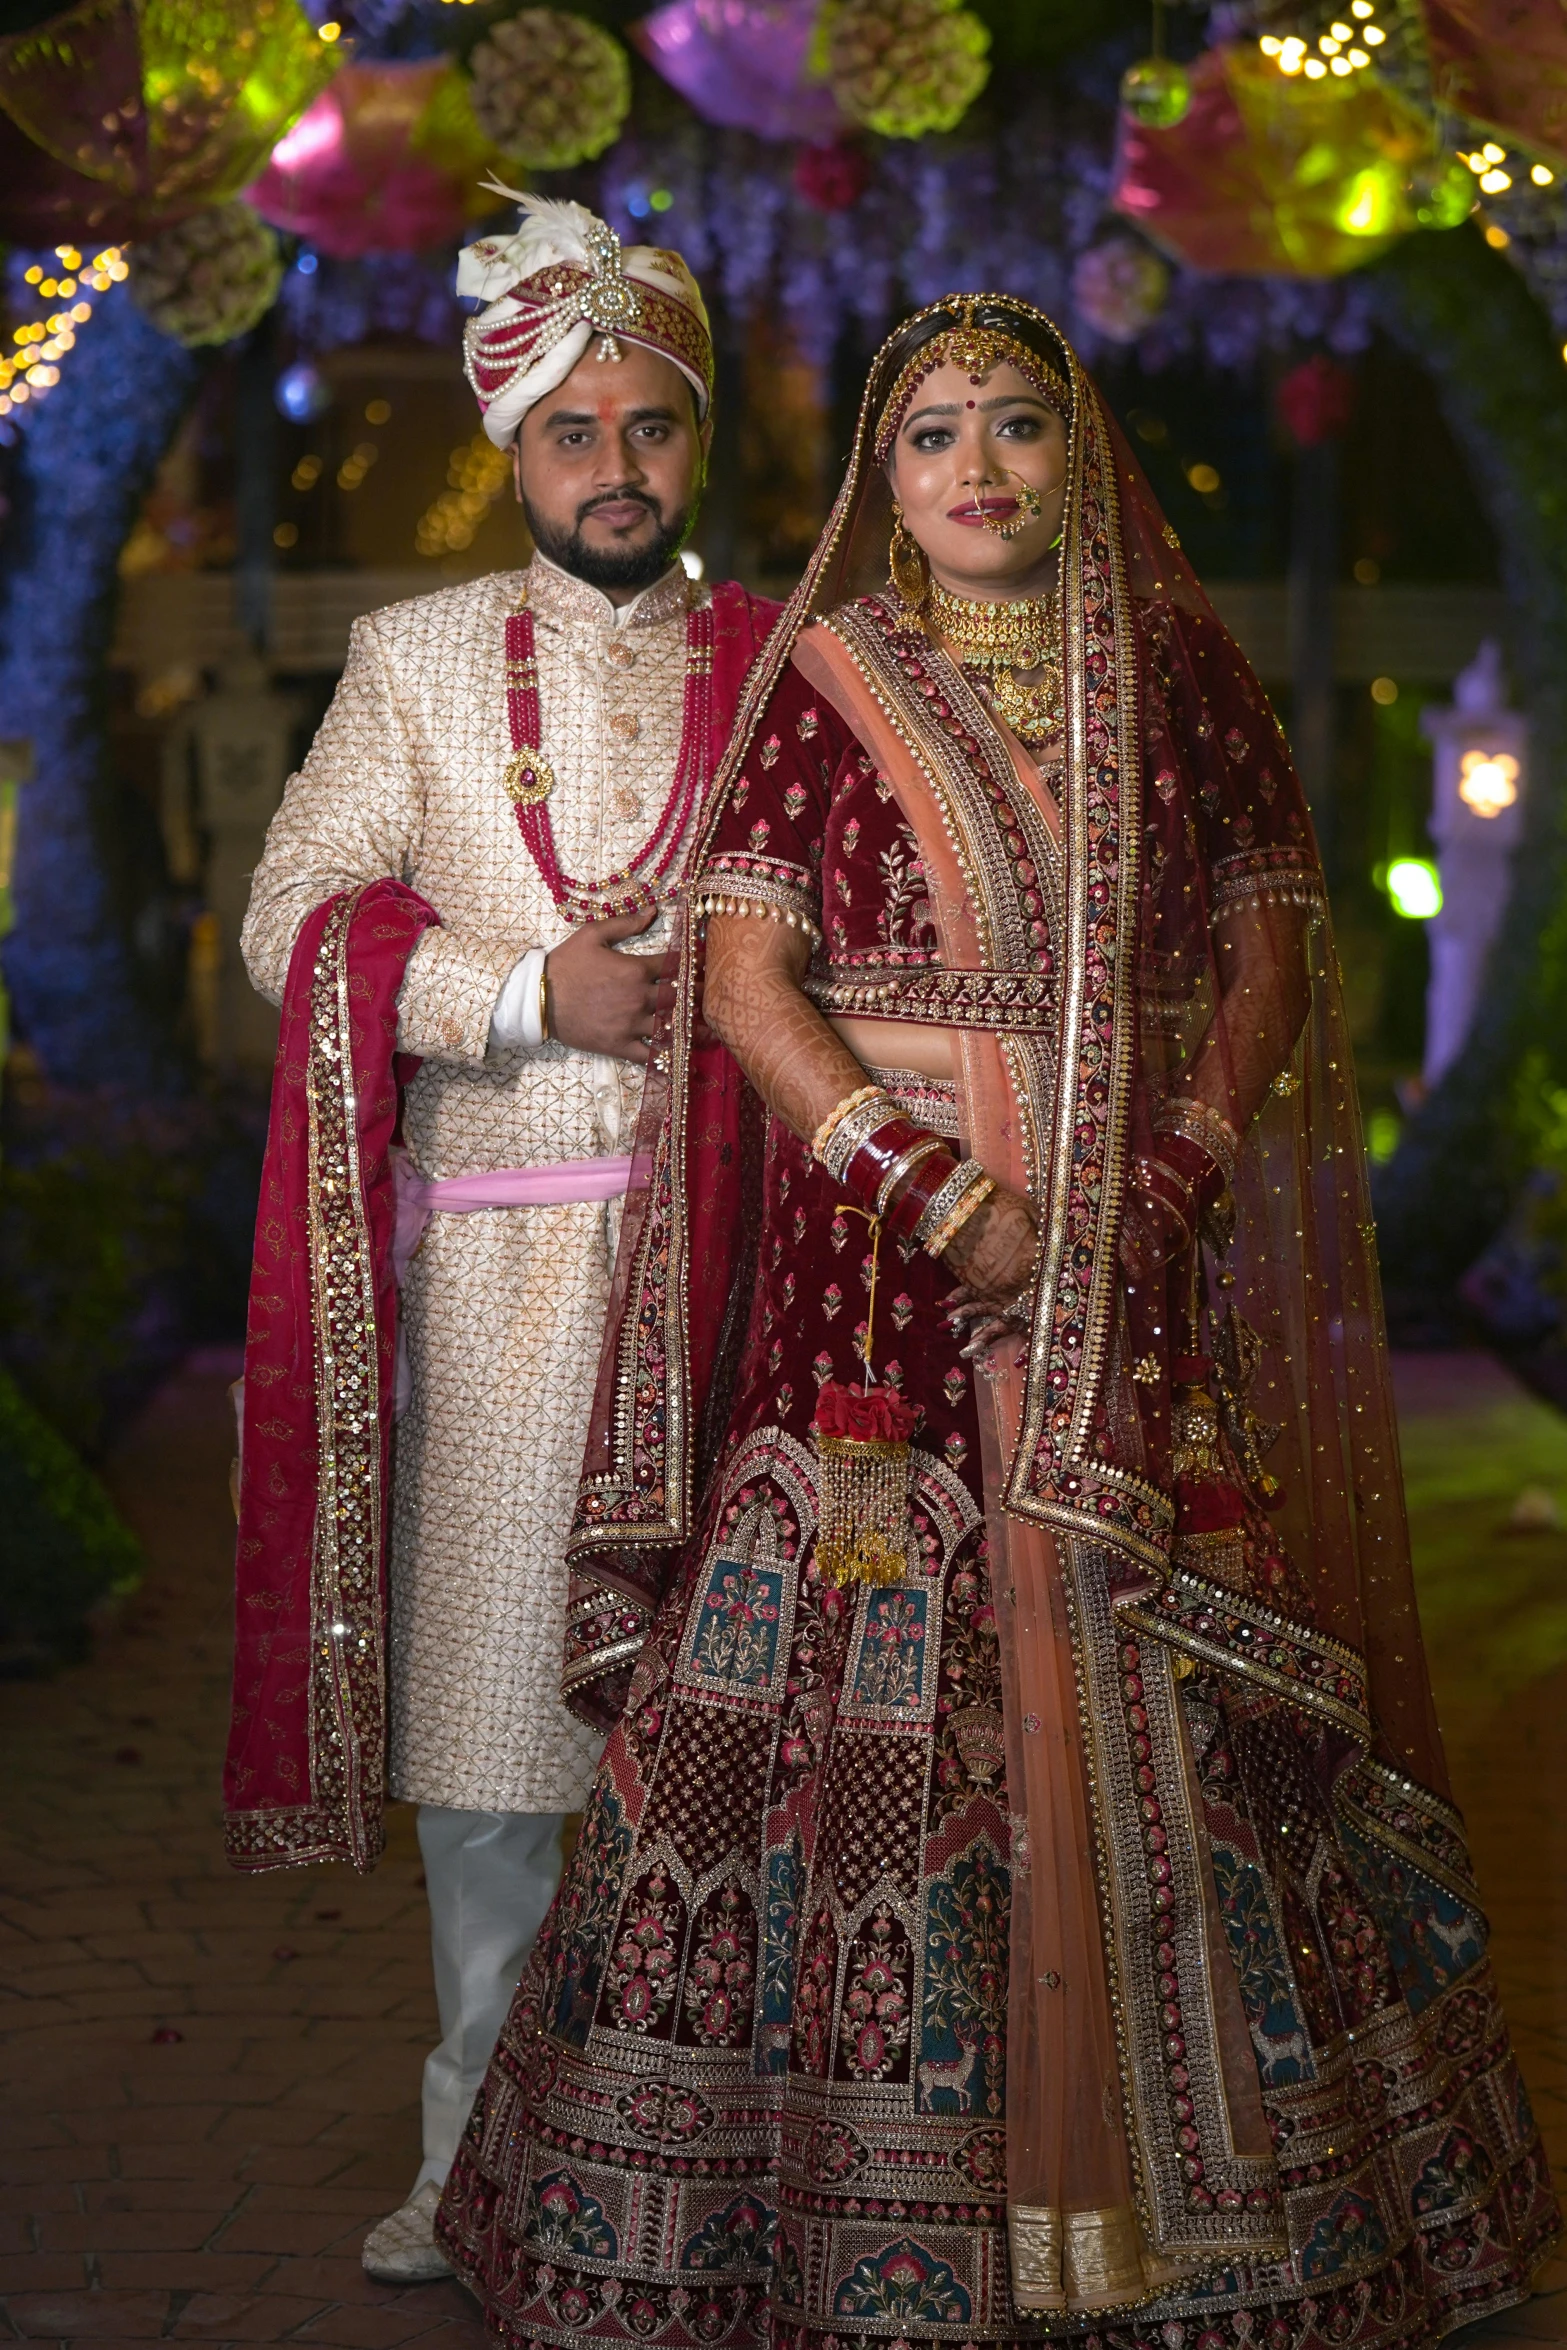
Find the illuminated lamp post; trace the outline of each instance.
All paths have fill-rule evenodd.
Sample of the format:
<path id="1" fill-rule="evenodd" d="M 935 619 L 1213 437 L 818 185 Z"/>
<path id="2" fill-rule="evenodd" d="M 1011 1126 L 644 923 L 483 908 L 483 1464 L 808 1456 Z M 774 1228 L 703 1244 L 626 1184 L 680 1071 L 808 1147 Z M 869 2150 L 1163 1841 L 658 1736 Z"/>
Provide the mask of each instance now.
<path id="1" fill-rule="evenodd" d="M 1507 707 L 1500 648 L 1489 639 L 1455 682 L 1453 706 L 1425 709 L 1421 722 L 1434 750 L 1434 796 L 1429 828 L 1438 856 L 1442 903 L 1431 919 L 1424 1083 L 1433 1087 L 1460 1055 L 1471 1027 L 1490 950 L 1502 922 L 1510 887 L 1512 858 L 1522 835 L 1527 757 L 1528 721 Z"/>

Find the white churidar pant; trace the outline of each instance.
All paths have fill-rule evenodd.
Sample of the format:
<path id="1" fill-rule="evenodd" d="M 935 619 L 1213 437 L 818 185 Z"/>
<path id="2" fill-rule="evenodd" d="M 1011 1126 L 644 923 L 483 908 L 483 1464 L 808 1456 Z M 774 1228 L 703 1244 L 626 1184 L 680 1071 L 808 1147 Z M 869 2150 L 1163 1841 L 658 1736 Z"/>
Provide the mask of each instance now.
<path id="1" fill-rule="evenodd" d="M 502 1813 L 419 1806 L 417 1824 L 431 1914 L 433 1964 L 441 2040 L 426 2062 L 423 2075 L 423 2162 L 413 2192 L 427 2181 L 444 2184 L 519 1976 L 560 1879 L 562 1814 Z"/>

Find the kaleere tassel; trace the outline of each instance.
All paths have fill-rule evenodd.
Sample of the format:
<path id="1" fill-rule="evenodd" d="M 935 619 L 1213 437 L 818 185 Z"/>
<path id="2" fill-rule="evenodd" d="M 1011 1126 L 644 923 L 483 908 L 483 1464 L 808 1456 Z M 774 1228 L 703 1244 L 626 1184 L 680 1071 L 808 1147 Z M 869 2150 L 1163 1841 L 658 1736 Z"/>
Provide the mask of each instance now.
<path id="1" fill-rule="evenodd" d="M 812 1427 L 814 1446 L 820 1464 L 816 1560 L 822 1580 L 840 1587 L 858 1580 L 883 1587 L 903 1582 L 907 1575 L 909 1441 L 920 1417 L 916 1408 L 887 1388 L 871 1388 L 863 1392 L 829 1379 L 820 1389 Z"/>

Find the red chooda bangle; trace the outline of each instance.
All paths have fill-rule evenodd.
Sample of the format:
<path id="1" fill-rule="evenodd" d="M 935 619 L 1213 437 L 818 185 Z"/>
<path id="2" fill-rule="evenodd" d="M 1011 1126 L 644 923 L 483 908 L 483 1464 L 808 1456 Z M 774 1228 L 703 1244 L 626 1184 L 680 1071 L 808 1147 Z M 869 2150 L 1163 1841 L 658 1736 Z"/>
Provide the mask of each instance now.
<path id="1" fill-rule="evenodd" d="M 856 1146 L 842 1167 L 839 1180 L 852 1199 L 866 1214 L 876 1215 L 883 1185 L 901 1157 L 925 1139 L 927 1131 L 899 1113 L 881 1123 Z"/>
<path id="2" fill-rule="evenodd" d="M 936 1137 L 937 1147 L 923 1158 L 899 1189 L 884 1218 L 888 1231 L 901 1240 L 913 1240 L 929 1204 L 957 1169 L 959 1162 L 951 1149 Z"/>

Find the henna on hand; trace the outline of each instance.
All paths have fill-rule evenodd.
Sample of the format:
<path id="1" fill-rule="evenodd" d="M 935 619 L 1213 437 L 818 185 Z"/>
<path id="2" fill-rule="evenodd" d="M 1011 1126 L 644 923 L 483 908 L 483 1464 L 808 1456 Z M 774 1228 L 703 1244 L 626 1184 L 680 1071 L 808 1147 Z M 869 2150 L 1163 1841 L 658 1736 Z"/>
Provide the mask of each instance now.
<path id="1" fill-rule="evenodd" d="M 679 963 L 676 954 L 646 955 L 619 952 L 619 942 L 645 932 L 657 916 L 656 906 L 582 926 L 546 957 L 545 978 L 549 1036 L 578 1049 L 640 1064 L 648 1061 L 651 1035 L 658 1017 L 673 1005 L 673 977 Z"/>
<path id="2" fill-rule="evenodd" d="M 960 1360 L 979 1362 L 999 1339 L 1025 1333 L 1028 1327 L 1027 1295 L 1021 1291 L 1008 1308 L 1001 1308 L 961 1286 L 945 1302 L 946 1317 L 956 1336 L 964 1338 L 965 1342 L 960 1348 Z"/>
<path id="3" fill-rule="evenodd" d="M 836 1104 L 865 1083 L 866 1071 L 800 987 L 812 952 L 806 934 L 762 916 L 712 916 L 707 929 L 703 1014 L 773 1112 L 807 1143 Z"/>
<path id="4" fill-rule="evenodd" d="M 942 1262 L 958 1275 L 963 1289 L 998 1312 L 1006 1313 L 1031 1278 L 1039 1239 L 1033 1208 L 1026 1198 L 1000 1185 L 963 1226 L 943 1255 Z"/>

